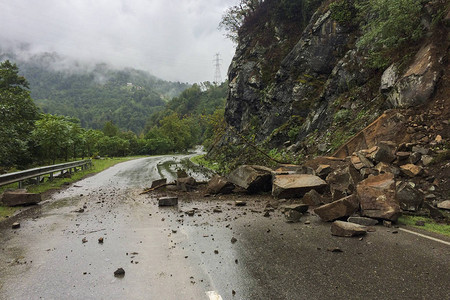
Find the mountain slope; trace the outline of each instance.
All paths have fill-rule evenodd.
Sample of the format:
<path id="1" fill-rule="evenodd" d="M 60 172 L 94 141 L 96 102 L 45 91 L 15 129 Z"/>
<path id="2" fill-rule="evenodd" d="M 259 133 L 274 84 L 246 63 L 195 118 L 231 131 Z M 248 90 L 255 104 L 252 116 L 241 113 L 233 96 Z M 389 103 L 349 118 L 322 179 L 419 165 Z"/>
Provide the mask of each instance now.
<path id="1" fill-rule="evenodd" d="M 153 113 L 162 109 L 165 104 L 166 100 L 178 95 L 190 85 L 184 83 L 163 81 L 145 72 L 129 68 L 121 70 L 116 70 L 104 64 L 100 64 L 90 67 L 67 61 L 53 52 L 39 55 L 35 55 L 26 60 L 20 59 L 14 55 L 0 55 L 1 60 L 9 59 L 17 64 L 22 75 L 26 77 L 30 84 L 31 93 L 32 97 L 45 113 L 59 114 L 76 117 L 80 119 L 83 127 L 98 129 L 102 128 L 105 122 L 109 120 L 123 130 L 131 130 L 138 134 L 142 131 L 149 116 Z"/>

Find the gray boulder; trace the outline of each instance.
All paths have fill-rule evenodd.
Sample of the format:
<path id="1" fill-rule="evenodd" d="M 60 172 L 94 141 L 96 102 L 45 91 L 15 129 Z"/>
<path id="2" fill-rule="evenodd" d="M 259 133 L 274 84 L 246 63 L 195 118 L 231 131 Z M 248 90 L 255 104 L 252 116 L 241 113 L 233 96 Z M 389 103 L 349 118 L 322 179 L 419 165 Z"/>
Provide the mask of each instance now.
<path id="1" fill-rule="evenodd" d="M 352 215 L 356 211 L 358 210 L 359 206 L 357 199 L 354 195 L 351 195 L 346 197 L 328 204 L 323 205 L 314 209 L 314 213 L 316 213 L 322 220 L 326 221 L 330 221 L 338 219 L 343 217 Z"/>
<path id="2" fill-rule="evenodd" d="M 5 206 L 13 207 L 14 206 L 22 206 L 38 204 L 42 199 L 40 194 L 31 193 L 27 193 L 26 190 L 18 190 L 14 191 L 7 191 L 3 194 L 2 201 Z"/>
<path id="3" fill-rule="evenodd" d="M 394 175 L 390 173 L 386 173 L 379 175 L 370 177 L 360 182 L 357 187 L 357 194 L 360 203 L 362 215 L 367 217 L 384 219 L 394 221 L 396 221 L 401 213 L 399 204 L 395 196 L 396 192 L 394 177 Z"/>
<path id="4" fill-rule="evenodd" d="M 306 193 L 313 189 L 319 192 L 323 192 L 327 186 L 327 183 L 319 177 L 314 175 L 304 174 L 290 174 L 288 175 L 276 175 L 273 180 L 272 193 L 273 196 L 279 198 L 299 198 L 303 197 Z"/>
<path id="5" fill-rule="evenodd" d="M 398 184 L 396 190 L 396 197 L 399 203 L 402 210 L 408 211 L 415 212 L 419 211 L 422 206 L 424 198 L 423 194 L 414 187 L 414 186 L 407 182 L 403 182 Z"/>
<path id="6" fill-rule="evenodd" d="M 272 186 L 272 170 L 264 167 L 258 166 L 243 165 L 232 171 L 228 176 L 228 180 L 237 186 L 244 188 L 248 193 L 267 192 L 271 190 Z"/>
<path id="7" fill-rule="evenodd" d="M 209 182 L 207 187 L 207 191 L 212 194 L 228 194 L 232 192 L 235 187 L 234 184 L 227 180 L 226 178 L 219 175 L 214 175 Z"/>

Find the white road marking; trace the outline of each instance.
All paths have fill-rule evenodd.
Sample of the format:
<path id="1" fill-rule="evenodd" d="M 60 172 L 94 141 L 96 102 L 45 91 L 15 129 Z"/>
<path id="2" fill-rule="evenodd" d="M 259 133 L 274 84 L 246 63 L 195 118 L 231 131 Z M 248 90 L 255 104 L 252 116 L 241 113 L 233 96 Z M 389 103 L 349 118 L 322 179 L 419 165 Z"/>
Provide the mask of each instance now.
<path id="1" fill-rule="evenodd" d="M 422 234 L 416 232 L 401 228 L 398 228 L 401 230 L 405 232 L 406 232 L 420 236 L 431 240 L 445 244 L 450 246 L 450 242 L 449 242 L 432 237 Z"/>
<path id="2" fill-rule="evenodd" d="M 206 292 L 206 294 L 209 298 L 211 300 L 223 300 L 223 298 L 215 291 L 210 291 Z"/>

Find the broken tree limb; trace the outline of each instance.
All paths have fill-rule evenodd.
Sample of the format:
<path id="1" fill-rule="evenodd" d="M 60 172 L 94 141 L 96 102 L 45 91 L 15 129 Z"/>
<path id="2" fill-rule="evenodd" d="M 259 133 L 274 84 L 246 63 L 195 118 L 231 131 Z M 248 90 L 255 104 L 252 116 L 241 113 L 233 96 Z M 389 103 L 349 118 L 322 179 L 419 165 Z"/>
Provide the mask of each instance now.
<path id="1" fill-rule="evenodd" d="M 167 184 L 162 184 L 152 188 L 147 189 L 140 193 L 139 195 L 145 194 L 153 191 L 160 188 L 171 185 L 176 185 L 176 183 L 165 183 Z"/>

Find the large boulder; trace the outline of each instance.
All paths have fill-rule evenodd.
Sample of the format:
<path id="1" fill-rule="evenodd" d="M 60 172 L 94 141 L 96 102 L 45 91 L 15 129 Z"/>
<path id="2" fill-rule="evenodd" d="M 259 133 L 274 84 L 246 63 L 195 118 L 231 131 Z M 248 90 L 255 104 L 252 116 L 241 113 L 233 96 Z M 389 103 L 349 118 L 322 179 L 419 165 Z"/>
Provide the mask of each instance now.
<path id="1" fill-rule="evenodd" d="M 332 223 L 331 230 L 332 235 L 344 237 L 348 237 L 365 235 L 367 232 L 367 227 L 365 226 L 353 223 L 350 223 L 342 221 L 336 221 Z"/>
<path id="2" fill-rule="evenodd" d="M 356 186 L 362 179 L 361 174 L 351 165 L 348 166 L 343 168 L 339 168 L 331 173 L 327 176 L 326 181 L 329 184 L 332 197 L 332 202 L 352 194 L 356 190 Z"/>
<path id="3" fill-rule="evenodd" d="M 178 178 L 176 182 L 177 183 L 177 187 L 179 190 L 187 192 L 192 190 L 194 189 L 196 184 L 197 184 L 196 180 L 192 177 L 184 177 L 182 178 Z"/>
<path id="4" fill-rule="evenodd" d="M 401 212 L 399 204 L 396 198 L 396 189 L 394 177 L 393 173 L 385 173 L 380 175 L 370 177 L 360 182 L 357 187 L 357 194 L 360 203 L 362 215 L 367 217 L 384 219 L 394 221 L 396 222 Z"/>
<path id="5" fill-rule="evenodd" d="M 219 175 L 214 175 L 209 182 L 207 187 L 207 191 L 212 194 L 228 194 L 232 192 L 235 187 L 234 184 L 227 180 L 226 178 Z"/>
<path id="6" fill-rule="evenodd" d="M 338 219 L 343 217 L 352 215 L 356 211 L 358 210 L 359 206 L 356 196 L 351 195 L 346 197 L 328 204 L 323 205 L 314 209 L 314 211 L 322 220 L 326 221 L 330 221 Z"/>
<path id="7" fill-rule="evenodd" d="M 400 78 L 394 84 L 390 83 L 391 88 L 387 94 L 387 98 L 393 107 L 400 107 L 405 108 L 419 105 L 424 103 L 428 100 L 435 90 L 436 85 L 439 79 L 439 71 L 438 71 L 440 63 L 438 59 L 439 55 L 434 55 L 435 47 L 433 44 L 426 44 L 417 53 L 414 61 Z"/>
<path id="8" fill-rule="evenodd" d="M 422 193 L 414 187 L 414 186 L 407 182 L 404 182 L 397 185 L 396 192 L 396 197 L 399 203 L 402 210 L 410 211 L 415 212 L 419 211 L 422 206 L 424 197 Z"/>
<path id="9" fill-rule="evenodd" d="M 304 174 L 291 174 L 287 175 L 276 175 L 273 180 L 272 193 L 273 196 L 279 198 L 300 198 L 308 192 L 313 189 L 319 192 L 323 192 L 327 186 L 327 183 L 319 177 L 314 175 Z"/>
<path id="10" fill-rule="evenodd" d="M 244 188 L 248 193 L 267 192 L 271 190 L 272 186 L 272 170 L 261 166 L 242 165 L 233 171 L 228 175 L 228 180 L 237 186 Z"/>
<path id="11" fill-rule="evenodd" d="M 3 194 L 2 201 L 5 206 L 13 207 L 14 206 L 18 206 L 33 205 L 39 203 L 42 199 L 40 194 L 31 193 L 27 193 L 26 190 L 17 190 L 15 191 L 7 191 Z"/>

